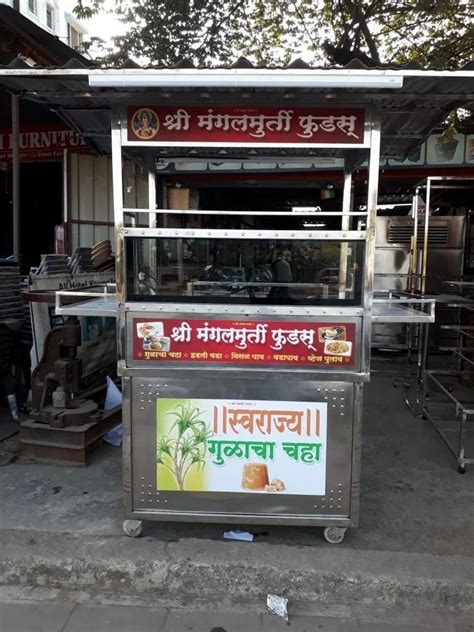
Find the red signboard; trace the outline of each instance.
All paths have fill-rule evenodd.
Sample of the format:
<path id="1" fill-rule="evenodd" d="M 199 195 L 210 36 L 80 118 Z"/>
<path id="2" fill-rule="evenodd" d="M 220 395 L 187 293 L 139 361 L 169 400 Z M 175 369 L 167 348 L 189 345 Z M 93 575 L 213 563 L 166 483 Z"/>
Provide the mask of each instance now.
<path id="1" fill-rule="evenodd" d="M 355 146 L 364 144 L 364 132 L 365 112 L 363 108 L 349 107 L 245 107 L 219 106 L 151 106 L 149 107 L 129 107 L 128 112 L 128 140 L 136 142 L 150 142 L 166 144 L 181 143 L 196 143 L 208 145 L 215 143 L 233 144 L 238 143 L 290 145 L 346 144 Z"/>
<path id="2" fill-rule="evenodd" d="M 63 124 L 49 124 L 47 125 L 34 125 L 26 126 L 21 128 L 19 141 L 20 149 L 20 158 L 21 162 L 48 160 L 52 160 L 62 157 L 64 148 L 75 152 L 91 151 L 89 147 L 81 136 Z M 11 162 L 12 158 L 12 137 L 10 129 L 4 128 L 0 130 L 0 162 Z"/>
<path id="3" fill-rule="evenodd" d="M 355 323 L 325 323 L 293 321 L 253 321 L 198 319 L 178 319 L 148 320 L 136 317 L 133 321 L 133 360 L 149 362 L 182 362 L 248 364 L 267 364 L 305 366 L 335 366 L 344 367 L 353 366 L 355 361 Z"/>

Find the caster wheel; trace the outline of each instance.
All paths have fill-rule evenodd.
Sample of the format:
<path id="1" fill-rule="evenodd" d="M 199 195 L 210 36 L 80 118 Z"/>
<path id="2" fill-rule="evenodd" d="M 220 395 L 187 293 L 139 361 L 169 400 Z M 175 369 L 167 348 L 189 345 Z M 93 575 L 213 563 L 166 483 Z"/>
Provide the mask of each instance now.
<path id="1" fill-rule="evenodd" d="M 464 474 L 466 473 L 466 469 L 465 466 L 463 466 L 459 465 L 458 467 L 458 471 L 460 474 Z"/>
<path id="2" fill-rule="evenodd" d="M 339 544 L 343 542 L 347 528 L 338 527 L 332 526 L 334 527 L 326 527 L 324 530 L 324 537 L 328 543 L 333 544 Z"/>
<path id="3" fill-rule="evenodd" d="M 141 536 L 143 529 L 143 522 L 139 520 L 124 520 L 123 525 L 123 530 L 125 534 L 129 537 L 135 538 Z"/>

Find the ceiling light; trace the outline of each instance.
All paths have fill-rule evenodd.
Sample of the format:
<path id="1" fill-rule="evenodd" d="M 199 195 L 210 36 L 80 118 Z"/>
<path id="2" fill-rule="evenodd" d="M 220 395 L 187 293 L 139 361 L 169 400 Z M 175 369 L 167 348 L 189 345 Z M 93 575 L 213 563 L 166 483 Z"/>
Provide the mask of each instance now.
<path id="1" fill-rule="evenodd" d="M 263 73 L 257 69 L 215 69 L 201 70 L 197 69 L 137 70 L 107 70 L 92 71 L 89 75 L 89 83 L 91 87 L 115 87 L 128 88 L 151 87 L 192 87 L 215 88 L 221 87 L 234 88 L 256 87 L 261 88 L 331 88 L 364 89 L 400 89 L 403 85 L 403 73 L 394 71 L 360 70 L 347 70 L 339 69 L 322 71 L 306 70 L 267 70 Z"/>
<path id="2" fill-rule="evenodd" d="M 293 206 L 292 208 L 292 212 L 296 214 L 299 213 L 307 214 L 321 212 L 321 209 L 322 210 L 320 206 Z"/>

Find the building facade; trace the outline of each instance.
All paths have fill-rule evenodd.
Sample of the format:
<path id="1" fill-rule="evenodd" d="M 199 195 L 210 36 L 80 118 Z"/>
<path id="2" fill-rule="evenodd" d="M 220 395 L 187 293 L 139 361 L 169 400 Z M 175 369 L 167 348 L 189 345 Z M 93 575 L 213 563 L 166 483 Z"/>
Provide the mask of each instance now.
<path id="1" fill-rule="evenodd" d="M 53 35 L 57 37 L 64 43 L 77 50 L 81 45 L 84 38 L 87 34 L 85 27 L 73 15 L 74 0 L 0 0 L 0 4 L 5 4 L 18 11 L 24 16 Z"/>

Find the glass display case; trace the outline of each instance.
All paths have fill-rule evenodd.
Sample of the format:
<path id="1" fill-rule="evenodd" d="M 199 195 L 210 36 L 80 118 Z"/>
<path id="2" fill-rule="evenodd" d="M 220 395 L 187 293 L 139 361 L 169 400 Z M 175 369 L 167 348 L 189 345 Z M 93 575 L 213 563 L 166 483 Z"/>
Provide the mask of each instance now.
<path id="1" fill-rule="evenodd" d="M 126 241 L 126 301 L 152 301 L 186 303 L 226 303 L 240 305 L 336 305 L 359 306 L 362 302 L 362 273 L 365 242 L 314 240 L 291 237 L 287 239 L 264 238 L 154 237 L 128 237 Z"/>

